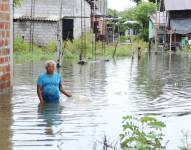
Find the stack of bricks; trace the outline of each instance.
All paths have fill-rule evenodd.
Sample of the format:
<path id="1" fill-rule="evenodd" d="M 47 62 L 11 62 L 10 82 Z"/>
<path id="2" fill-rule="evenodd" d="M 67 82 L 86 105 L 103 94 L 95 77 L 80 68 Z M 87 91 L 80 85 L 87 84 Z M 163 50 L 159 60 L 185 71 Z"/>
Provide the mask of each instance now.
<path id="1" fill-rule="evenodd" d="M 10 47 L 10 17 L 9 4 L 9 0 L 0 0 L 0 93 L 4 92 L 9 90 L 11 85 L 11 70 Z"/>

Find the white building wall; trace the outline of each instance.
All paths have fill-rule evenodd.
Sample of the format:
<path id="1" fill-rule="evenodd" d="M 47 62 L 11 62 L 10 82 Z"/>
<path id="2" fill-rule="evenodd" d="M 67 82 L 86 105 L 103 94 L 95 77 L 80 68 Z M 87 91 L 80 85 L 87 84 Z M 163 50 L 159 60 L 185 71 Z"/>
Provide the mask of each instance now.
<path id="1" fill-rule="evenodd" d="M 74 19 L 74 38 L 77 38 L 81 36 L 81 28 L 82 26 L 82 31 L 90 32 L 91 24 L 91 9 L 89 5 L 86 1 L 83 1 L 82 6 L 83 7 L 81 7 L 81 0 L 74 0 L 76 1 L 75 10 L 76 10 L 74 16 L 78 16 L 78 18 Z M 79 18 L 81 17 L 81 13 L 84 18 Z M 81 10 L 81 9 L 82 8 L 82 13 Z M 85 7 L 85 12 L 84 10 Z M 82 20 L 82 25 L 81 23 Z"/>

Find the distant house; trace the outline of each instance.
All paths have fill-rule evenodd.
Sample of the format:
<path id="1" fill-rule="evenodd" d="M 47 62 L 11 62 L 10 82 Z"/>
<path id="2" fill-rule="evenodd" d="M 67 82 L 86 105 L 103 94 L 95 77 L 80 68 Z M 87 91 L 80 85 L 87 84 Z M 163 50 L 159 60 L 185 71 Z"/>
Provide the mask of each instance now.
<path id="1" fill-rule="evenodd" d="M 93 32 L 95 33 L 96 39 L 97 40 L 102 40 L 106 33 L 106 26 L 107 26 L 106 22 L 107 12 L 108 4 L 107 0 L 90 0 L 91 2 L 91 8 L 92 24 Z"/>
<path id="2" fill-rule="evenodd" d="M 149 38 L 150 40 L 154 39 L 156 34 L 157 34 L 158 39 L 157 39 L 159 44 L 164 44 L 164 43 L 166 40 L 166 22 L 167 24 L 166 19 L 166 13 L 165 11 L 161 12 L 158 11 L 155 13 L 151 16 L 150 15 L 149 24 Z"/>
<path id="3" fill-rule="evenodd" d="M 191 1 L 189 0 L 162 0 L 161 3 L 160 13 L 159 11 L 154 14 L 150 16 L 149 27 L 149 38 L 150 40 L 154 39 L 157 34 L 157 42 L 160 44 L 167 44 L 169 49 L 170 40 L 171 42 L 171 47 L 175 48 L 184 46 L 186 43 L 187 45 L 186 41 L 190 38 L 191 32 Z"/>
<path id="4" fill-rule="evenodd" d="M 128 26 L 128 28 L 125 32 L 125 36 L 137 35 L 138 31 L 137 29 L 133 28 L 132 29 L 132 25 L 137 26 L 139 26 L 140 23 L 138 21 L 128 20 L 129 21 L 125 21 L 123 24 L 127 26 Z"/>
<path id="5" fill-rule="evenodd" d="M 31 42 L 31 40 L 37 44 L 43 46 L 47 44 L 51 41 L 56 41 L 57 37 L 58 22 L 61 18 L 62 22 L 62 40 L 78 38 L 81 34 L 81 29 L 86 30 L 84 29 L 90 30 L 91 24 L 91 7 L 90 0 L 53 0 L 23 0 L 21 6 L 14 8 L 14 37 L 21 36 L 25 40 Z M 62 10 L 61 7 L 61 1 L 62 3 Z"/>
<path id="6" fill-rule="evenodd" d="M 191 1 L 189 0 L 164 0 L 164 7 L 166 11 L 167 17 L 167 27 L 168 33 L 170 32 L 173 34 L 172 37 L 172 42 L 175 43 L 180 44 L 178 45 L 183 46 L 185 43 L 185 37 L 189 37 L 191 33 Z M 168 36 L 167 40 L 168 42 L 170 38 L 170 34 L 169 33 Z"/>

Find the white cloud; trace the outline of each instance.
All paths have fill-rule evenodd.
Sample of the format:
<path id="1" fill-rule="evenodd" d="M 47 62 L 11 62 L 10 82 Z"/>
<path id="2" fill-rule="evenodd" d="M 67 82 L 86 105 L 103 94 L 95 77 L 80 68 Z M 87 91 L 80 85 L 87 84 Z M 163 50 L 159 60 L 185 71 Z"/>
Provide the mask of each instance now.
<path id="1" fill-rule="evenodd" d="M 121 11 L 129 8 L 136 5 L 135 4 L 135 3 L 129 0 L 108 0 L 108 7 L 112 9 L 117 9 L 115 10 Z"/>

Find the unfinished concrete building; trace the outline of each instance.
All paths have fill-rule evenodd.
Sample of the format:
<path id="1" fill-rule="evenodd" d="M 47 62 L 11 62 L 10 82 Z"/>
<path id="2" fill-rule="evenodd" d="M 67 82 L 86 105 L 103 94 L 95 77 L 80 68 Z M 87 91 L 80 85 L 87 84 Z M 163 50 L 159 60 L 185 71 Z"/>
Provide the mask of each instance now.
<path id="1" fill-rule="evenodd" d="M 58 24 L 59 20 L 62 20 L 62 40 L 70 39 L 74 39 L 80 37 L 82 33 L 85 29 L 86 31 L 90 30 L 91 24 L 91 5 L 89 0 L 53 0 L 23 0 L 20 7 L 14 9 L 14 37 L 19 36 L 25 40 L 29 42 L 33 42 L 39 45 L 43 46 L 47 44 L 52 41 L 56 41 L 58 33 Z"/>

